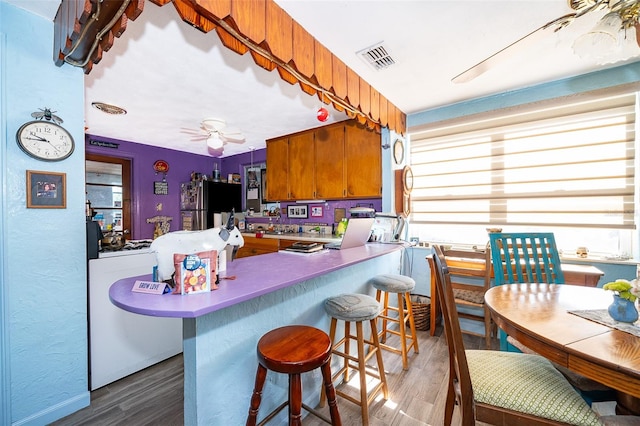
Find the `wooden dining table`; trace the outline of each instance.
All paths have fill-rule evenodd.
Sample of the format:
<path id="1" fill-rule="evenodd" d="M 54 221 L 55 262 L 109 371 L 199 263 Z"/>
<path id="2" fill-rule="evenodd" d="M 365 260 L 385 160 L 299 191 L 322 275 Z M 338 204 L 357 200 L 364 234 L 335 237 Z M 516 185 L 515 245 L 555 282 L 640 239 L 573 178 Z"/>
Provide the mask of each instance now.
<path id="1" fill-rule="evenodd" d="M 510 284 L 491 288 L 485 295 L 485 301 L 496 324 L 508 334 L 529 348 L 548 359 L 573 371 L 619 391 L 618 406 L 624 405 L 629 412 L 636 413 L 640 394 L 640 337 L 573 314 L 568 311 L 606 309 L 612 303 L 612 293 L 599 288 L 570 285 L 542 284 Z"/>
<path id="2" fill-rule="evenodd" d="M 604 272 L 592 265 L 576 264 L 571 264 L 563 263 L 561 267 L 564 275 L 564 282 L 567 284 L 578 285 L 590 287 L 596 287 Z M 432 299 L 430 310 L 430 334 L 432 337 L 435 333 L 437 321 L 440 315 L 439 303 L 436 303 L 436 291 L 435 274 L 431 272 L 430 281 L 430 292 Z M 434 267 L 429 259 L 430 270 L 433 271 Z"/>

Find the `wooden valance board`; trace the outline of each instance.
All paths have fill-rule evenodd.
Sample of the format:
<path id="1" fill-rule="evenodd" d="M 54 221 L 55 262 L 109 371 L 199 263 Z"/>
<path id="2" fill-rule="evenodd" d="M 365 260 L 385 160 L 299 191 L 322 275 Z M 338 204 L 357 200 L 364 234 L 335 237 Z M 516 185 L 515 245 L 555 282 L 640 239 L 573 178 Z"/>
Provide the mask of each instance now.
<path id="1" fill-rule="evenodd" d="M 317 96 L 321 102 L 331 105 L 369 128 L 379 132 L 382 126 L 403 135 L 406 131 L 406 115 L 336 57 L 323 45 L 313 37 L 272 0 L 149 0 L 159 7 L 171 2 L 181 18 L 192 27 L 206 33 L 214 30 L 225 47 L 241 55 L 249 52 L 257 65 L 269 71 L 277 70 L 281 78 L 291 84 L 298 84 L 304 93 Z M 94 0 L 62 0 L 54 22 L 55 39 L 53 60 L 59 67 L 66 63 L 83 68 L 86 74 L 90 73 L 93 67 L 112 46 L 115 40 L 124 33 L 128 20 L 134 20 L 143 12 L 144 0 L 111 0 L 107 2 L 98 2 Z M 97 33 L 103 30 L 115 18 L 116 23 L 105 34 L 95 47 L 93 41 Z M 101 8 L 98 23 L 92 23 L 97 7 Z"/>

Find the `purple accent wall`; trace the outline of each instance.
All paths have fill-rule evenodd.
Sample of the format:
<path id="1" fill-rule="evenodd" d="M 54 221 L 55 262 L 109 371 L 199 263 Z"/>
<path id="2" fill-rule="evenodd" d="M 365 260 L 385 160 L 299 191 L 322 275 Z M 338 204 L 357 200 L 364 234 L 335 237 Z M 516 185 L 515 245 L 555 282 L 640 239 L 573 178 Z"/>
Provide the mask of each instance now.
<path id="1" fill-rule="evenodd" d="M 141 239 L 149 239 L 153 237 L 154 223 L 147 223 L 147 219 L 159 215 L 172 217 L 170 231 L 180 230 L 180 184 L 190 180 L 191 172 L 201 173 L 211 176 L 215 162 L 222 171 L 220 160 L 212 157 L 193 154 L 136 143 L 89 135 L 85 136 L 85 151 L 90 153 L 130 159 L 132 164 L 132 199 L 133 233 L 129 238 L 136 240 Z M 165 160 L 169 165 L 169 170 L 166 176 L 166 180 L 168 184 L 168 195 L 154 195 L 154 181 L 162 181 L 163 176 L 155 172 L 153 166 L 156 160 Z M 106 142 L 119 145 L 116 148 L 91 145 L 90 141 Z M 161 212 L 156 209 L 159 203 L 163 206 Z"/>
<path id="2" fill-rule="evenodd" d="M 147 223 L 147 219 L 160 215 L 172 217 L 170 231 L 180 230 L 180 184 L 190 180 L 192 171 L 211 176 L 216 163 L 222 178 L 233 172 L 241 175 L 244 195 L 245 185 L 244 167 L 252 164 L 251 153 L 241 154 L 220 159 L 136 143 L 96 136 L 86 135 L 85 142 L 85 151 L 90 153 L 130 159 L 132 163 L 132 197 L 133 233 L 129 238 L 136 240 L 141 239 L 149 239 L 153 237 L 154 224 Z M 324 203 L 308 203 L 309 218 L 303 219 L 290 219 L 286 214 L 288 205 L 295 205 L 295 203 L 281 203 L 282 213 L 281 224 L 325 223 L 329 225 L 334 224 L 334 208 L 346 208 L 346 217 L 350 217 L 348 210 L 352 207 L 361 206 L 372 207 L 377 211 L 381 210 L 382 198 L 372 199 L 328 201 Z M 161 174 L 156 175 L 152 165 L 158 160 L 164 160 L 170 165 L 166 178 L 168 185 L 168 195 L 154 195 L 154 182 L 163 180 Z M 266 149 L 253 151 L 253 164 L 257 165 L 266 162 Z M 311 217 L 312 206 L 321 206 L 324 213 L 319 217 Z M 104 142 L 118 145 L 117 148 L 91 145 L 90 141 Z M 254 223 L 268 222 L 268 217 L 255 216 L 247 220 Z M 162 210 L 157 212 L 156 205 L 162 203 Z M 243 209 L 247 208 L 243 198 Z"/>

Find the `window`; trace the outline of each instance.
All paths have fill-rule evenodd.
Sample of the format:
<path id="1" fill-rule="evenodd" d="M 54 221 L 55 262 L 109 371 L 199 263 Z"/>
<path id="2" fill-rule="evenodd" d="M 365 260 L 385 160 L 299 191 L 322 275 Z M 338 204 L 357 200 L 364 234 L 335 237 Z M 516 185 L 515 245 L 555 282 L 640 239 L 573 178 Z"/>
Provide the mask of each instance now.
<path id="1" fill-rule="evenodd" d="M 96 214 L 93 219 L 99 222 L 103 231 L 113 230 L 131 232 L 130 203 L 130 177 L 130 160 L 97 155 L 86 154 L 86 196 Z"/>
<path id="2" fill-rule="evenodd" d="M 574 253 L 577 246 L 588 246 L 592 252 L 601 252 L 620 257 L 631 255 L 636 226 L 635 93 L 596 100 L 585 100 L 568 104 L 550 106 L 472 121 L 446 123 L 430 129 L 411 134 L 411 165 L 415 176 L 412 197 L 411 234 L 427 241 L 479 244 L 487 243 L 486 227 L 501 227 L 506 231 L 553 231 L 558 244 L 565 251 Z"/>

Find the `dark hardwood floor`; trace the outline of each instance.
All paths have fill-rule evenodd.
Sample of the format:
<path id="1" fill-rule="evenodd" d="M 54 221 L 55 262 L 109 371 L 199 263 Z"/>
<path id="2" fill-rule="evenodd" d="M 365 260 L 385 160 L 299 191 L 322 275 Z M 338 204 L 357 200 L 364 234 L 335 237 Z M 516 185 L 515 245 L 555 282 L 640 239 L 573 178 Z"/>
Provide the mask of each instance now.
<path id="1" fill-rule="evenodd" d="M 143 426 L 148 425 L 183 426 L 183 372 L 182 355 L 174 357 L 92 392 L 90 406 L 52 424 L 56 426 L 79 426 L 84 425 L 101 426 L 128 425 Z M 418 331 L 420 354 L 410 353 L 409 370 L 403 372 L 400 356 L 383 350 L 386 374 L 390 393 L 389 401 L 379 400 L 373 402 L 370 408 L 370 426 L 411 426 L 442 425 L 447 385 L 448 367 L 448 355 L 442 327 L 437 327 L 435 337 L 429 336 L 429 331 Z M 344 426 L 361 426 L 360 409 L 354 404 L 338 397 L 339 409 Z M 484 348 L 484 338 L 464 335 L 466 349 Z M 305 426 L 318 426 L 327 424 L 310 415 L 304 419 Z M 460 424 L 456 409 L 453 425 Z M 359 383 L 357 374 L 352 377 L 351 383 Z M 328 417 L 328 408 L 319 409 Z M 247 389 L 247 405 L 251 392 Z M 499 346 L 495 340 L 494 349 Z"/>

